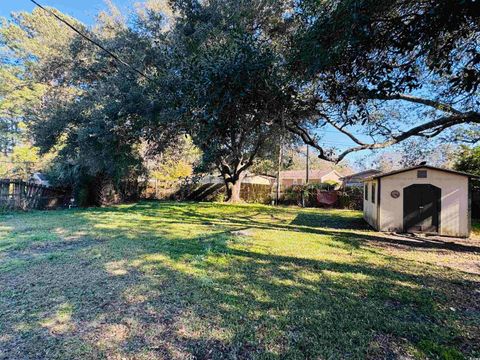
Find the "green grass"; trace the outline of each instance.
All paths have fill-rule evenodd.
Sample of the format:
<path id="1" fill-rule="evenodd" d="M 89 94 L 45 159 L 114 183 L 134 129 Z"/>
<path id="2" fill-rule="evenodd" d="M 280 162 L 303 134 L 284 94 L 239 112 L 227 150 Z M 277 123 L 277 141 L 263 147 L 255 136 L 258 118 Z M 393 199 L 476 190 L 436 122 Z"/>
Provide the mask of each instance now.
<path id="1" fill-rule="evenodd" d="M 256 205 L 244 205 L 144 202 L 108 208 L 8 214 L 0 216 L 0 359 L 125 359 L 251 359 L 377 359 L 396 358 L 400 355 L 422 359 L 460 359 L 480 356 L 480 275 L 467 270 L 479 263 L 478 246 L 465 246 L 452 249 L 436 244 L 396 247 L 387 236 L 368 230 L 361 219 L 361 213 L 352 211 L 279 208 Z"/>

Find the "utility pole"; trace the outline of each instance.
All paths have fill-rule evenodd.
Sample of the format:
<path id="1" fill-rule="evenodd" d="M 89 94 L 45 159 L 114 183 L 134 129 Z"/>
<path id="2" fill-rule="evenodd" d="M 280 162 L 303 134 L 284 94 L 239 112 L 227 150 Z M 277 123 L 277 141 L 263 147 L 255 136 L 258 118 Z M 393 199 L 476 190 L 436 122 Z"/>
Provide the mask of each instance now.
<path id="1" fill-rule="evenodd" d="M 309 145 L 307 145 L 306 150 L 306 184 L 310 183 L 309 182 Z"/>
<path id="2" fill-rule="evenodd" d="M 283 113 L 282 114 L 281 120 L 282 122 L 282 127 L 280 137 L 277 168 L 277 172 L 276 197 L 276 203 L 277 207 L 279 205 L 280 191 L 280 180 L 281 182 L 280 175 L 283 158 L 283 143 L 285 127 L 285 121 Z"/>
<path id="3" fill-rule="evenodd" d="M 283 132 L 280 136 L 279 148 L 278 155 L 277 171 L 276 196 L 276 203 L 277 207 L 279 205 L 280 189 L 280 176 L 281 168 L 283 153 Z"/>
<path id="4" fill-rule="evenodd" d="M 307 186 L 309 182 L 309 147 L 307 144 L 306 149 L 306 177 L 305 186 Z M 301 197 L 302 207 L 305 207 L 305 200 L 304 191 L 302 191 L 301 194 L 302 194 Z M 306 188 L 307 190 L 307 187 Z"/>

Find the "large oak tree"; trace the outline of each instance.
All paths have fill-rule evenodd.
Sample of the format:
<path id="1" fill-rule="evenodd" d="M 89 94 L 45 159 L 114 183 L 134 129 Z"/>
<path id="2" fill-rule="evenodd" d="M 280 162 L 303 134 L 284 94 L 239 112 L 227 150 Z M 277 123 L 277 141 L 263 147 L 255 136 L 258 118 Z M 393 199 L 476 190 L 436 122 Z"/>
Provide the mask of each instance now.
<path id="1" fill-rule="evenodd" d="M 176 84 L 182 89 L 176 93 L 181 95 L 179 123 L 203 152 L 204 169 L 218 171 L 225 180 L 228 201 L 235 202 L 240 201 L 240 184 L 247 171 L 255 161 L 275 149 L 281 130 L 281 120 L 285 105 L 291 99 L 284 86 L 285 81 L 280 62 L 281 58 L 269 41 L 269 29 L 285 11 L 281 1 L 234 1 L 184 2 L 177 2 L 178 16 L 173 34 L 172 52 L 177 58 L 172 71 L 181 74 Z"/>
<path id="2" fill-rule="evenodd" d="M 37 8 L 32 15 L 22 14 L 2 26 L 2 40 L 9 50 L 7 63 L 20 64 L 17 79 L 42 86 L 41 101 L 27 112 L 36 143 L 45 151 L 61 143 L 63 159 L 90 174 L 120 178 L 136 173 L 139 163 L 137 147 L 147 141 L 158 152 L 180 134 L 189 134 L 203 153 L 204 169 L 218 169 L 225 181 L 231 201 L 239 200 L 239 185 L 245 173 L 255 160 L 275 151 L 283 131 L 288 130 L 304 142 L 317 148 L 322 159 L 338 162 L 353 151 L 383 148 L 416 136 L 433 138 L 464 125 L 469 127 L 460 134 L 472 141 L 478 141 L 479 107 L 479 4 L 472 0 L 421 1 L 393 0 L 300 1 L 252 0 L 177 0 L 155 6 L 148 5 L 128 20 L 117 11 L 101 15 L 96 26 L 90 29 L 71 19 L 67 19 L 82 32 L 101 43 L 109 53 L 88 42 L 49 14 Z M 356 145 L 339 153 L 325 146 L 318 132 L 325 127 L 343 134 Z M 55 34 L 49 31 L 47 26 L 55 25 Z M 113 51 L 123 60 L 111 57 Z"/>
<path id="3" fill-rule="evenodd" d="M 297 26 L 292 42 L 292 53 L 290 59 L 290 68 L 300 82 L 299 86 L 311 88 L 311 101 L 316 102 L 317 114 L 309 119 L 290 122 L 289 129 L 301 137 L 307 143 L 318 148 L 323 159 L 339 161 L 353 151 L 384 148 L 414 137 L 433 138 L 450 129 L 457 129 L 461 125 L 468 125 L 466 133 L 464 128 L 462 134 L 469 134 L 469 140 L 479 141 L 480 108 L 479 90 L 480 76 L 480 4 L 473 0 L 450 0 L 446 1 L 426 0 L 415 1 L 401 0 L 353 0 L 320 2 L 312 0 L 299 1 L 295 16 Z M 355 145 L 339 153 L 329 151 L 314 134 L 321 127 L 333 128 L 348 137 Z"/>

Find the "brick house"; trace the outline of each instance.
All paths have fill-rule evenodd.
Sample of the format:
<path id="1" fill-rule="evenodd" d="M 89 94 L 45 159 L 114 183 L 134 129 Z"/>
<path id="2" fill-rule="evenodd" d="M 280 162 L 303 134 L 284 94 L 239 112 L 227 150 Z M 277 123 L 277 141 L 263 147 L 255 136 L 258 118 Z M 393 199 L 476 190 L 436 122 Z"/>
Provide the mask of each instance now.
<path id="1" fill-rule="evenodd" d="M 294 185 L 302 185 L 306 183 L 306 170 L 288 170 L 280 172 L 280 180 L 281 188 L 285 189 Z M 335 170 L 331 169 L 324 170 L 309 170 L 309 183 L 325 183 L 331 181 L 333 181 L 340 184 L 341 182 L 342 175 Z"/>

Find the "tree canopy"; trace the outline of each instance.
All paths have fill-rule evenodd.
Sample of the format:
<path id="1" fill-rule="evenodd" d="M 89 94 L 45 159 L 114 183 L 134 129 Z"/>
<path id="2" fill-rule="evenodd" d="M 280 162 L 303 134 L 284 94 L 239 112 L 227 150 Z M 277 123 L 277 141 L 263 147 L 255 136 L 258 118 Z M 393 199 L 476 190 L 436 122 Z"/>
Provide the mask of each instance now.
<path id="1" fill-rule="evenodd" d="M 0 30 L 2 70 L 0 74 L 0 148 L 9 152 L 19 124 L 25 123 L 31 138 L 42 153 L 55 150 L 57 169 L 70 184 L 87 179 L 116 179 L 135 178 L 144 171 L 144 156 L 159 154 L 176 142 L 179 137 L 187 135 L 202 152 L 202 171 L 218 171 L 223 176 L 231 201 L 238 200 L 240 183 L 247 170 L 262 160 L 275 158 L 281 142 L 302 142 L 315 148 L 320 159 L 338 163 L 352 152 L 383 148 L 415 138 L 477 142 L 480 138 L 480 104 L 478 94 L 480 75 L 480 6 L 474 0 L 421 1 L 389 0 L 380 2 L 371 0 L 288 1 L 264 0 L 173 0 L 169 1 L 148 1 L 138 6 L 133 14 L 122 14 L 112 3 L 109 10 L 98 15 L 95 26 L 89 27 L 51 8 L 35 8 L 32 13 L 19 13 L 3 21 Z M 325 144 L 324 129 L 338 132 L 354 145 L 340 151 Z"/>
<path id="2" fill-rule="evenodd" d="M 291 69 L 302 81 L 303 86 L 313 86 L 313 99 L 317 102 L 318 118 L 303 123 L 293 122 L 291 130 L 297 133 L 313 146 L 323 149 L 314 137 L 306 133 L 310 128 L 329 126 L 341 132 L 357 145 L 339 154 L 325 154 L 325 158 L 337 161 L 354 151 L 387 147 L 415 136 L 434 138 L 445 130 L 461 124 L 480 124 L 478 88 L 480 79 L 479 29 L 480 7 L 477 1 L 452 0 L 448 1 L 423 0 L 419 1 L 395 0 L 379 1 L 365 0 L 330 1 L 322 2 L 305 0 L 300 2 L 298 10 L 299 26 L 293 38 L 293 50 L 290 60 Z M 471 136 L 478 138 L 478 132 L 470 132 Z"/>
<path id="3" fill-rule="evenodd" d="M 471 148 L 465 146 L 460 149 L 456 155 L 455 164 L 455 169 L 468 173 L 475 175 L 480 176 L 480 146 L 478 146 Z"/>
<path id="4" fill-rule="evenodd" d="M 260 40 L 271 25 L 271 19 L 282 13 L 281 2 L 270 1 L 267 7 L 263 1 L 238 2 L 234 1 L 213 1 L 206 4 L 186 5 L 182 2 L 176 3 L 180 10 L 172 47 L 177 57 L 173 70 L 179 72 L 178 91 L 181 95 L 179 121 L 185 132 L 191 134 L 194 142 L 203 152 L 204 170 L 216 169 L 223 177 L 226 183 L 228 197 L 234 201 L 239 200 L 239 189 L 240 183 L 247 169 L 252 166 L 256 158 L 260 158 L 270 152 L 279 136 L 283 108 L 289 99 L 283 87 L 284 82 L 278 56 L 270 44 Z M 228 25 L 224 22 L 228 19 Z"/>
<path id="5" fill-rule="evenodd" d="M 0 35 L 8 61 L 15 60 L 19 74 L 16 78 L 26 82 L 20 86 L 23 91 L 33 88 L 38 90 L 29 102 L 28 96 L 23 95 L 16 107 L 27 122 L 29 133 L 41 152 L 45 153 L 57 148 L 58 154 L 54 168 L 59 180 L 65 185 L 76 185 L 80 182 L 99 181 L 105 178 L 117 180 L 139 174 L 142 167 L 138 148 L 144 125 L 134 120 L 150 107 L 149 97 L 144 96 L 144 84 L 130 74 L 125 72 L 103 51 L 73 32 L 46 11 L 36 8 L 31 14 L 23 13 L 16 15 L 2 27 Z M 118 18 L 114 7 L 110 13 L 100 13 L 96 26 L 92 30 L 53 9 L 48 9 L 91 37 L 100 39 L 106 48 L 114 49 L 138 67 L 149 62 L 144 55 L 145 47 L 140 32 L 129 31 L 125 19 Z"/>

